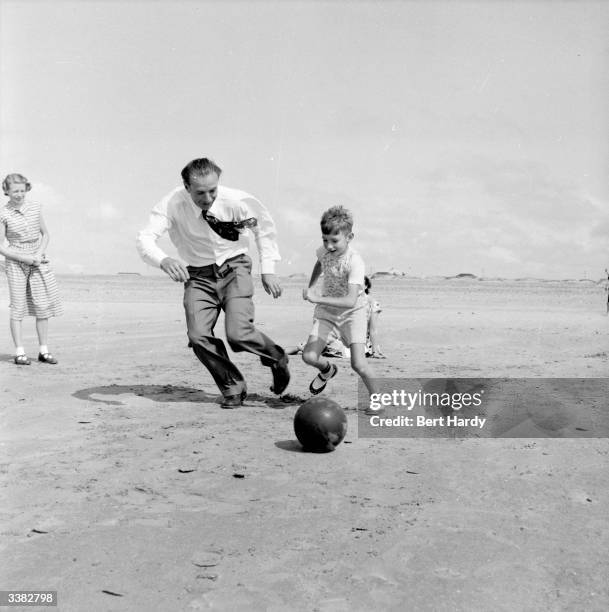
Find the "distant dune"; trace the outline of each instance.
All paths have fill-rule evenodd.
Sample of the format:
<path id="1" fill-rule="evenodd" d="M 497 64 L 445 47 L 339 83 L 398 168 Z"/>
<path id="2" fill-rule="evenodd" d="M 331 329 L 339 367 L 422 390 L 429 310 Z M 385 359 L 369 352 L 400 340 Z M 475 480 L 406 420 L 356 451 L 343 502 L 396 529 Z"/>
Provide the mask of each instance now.
<path id="1" fill-rule="evenodd" d="M 392 268 L 386 271 L 378 271 L 371 274 L 370 277 L 371 279 L 383 277 L 404 277 L 407 275 L 402 271 L 400 271 L 394 268 Z"/>
<path id="2" fill-rule="evenodd" d="M 460 273 L 455 276 L 449 277 L 444 277 L 448 280 L 457 279 L 478 279 L 478 277 L 473 274 L 469 273 Z"/>

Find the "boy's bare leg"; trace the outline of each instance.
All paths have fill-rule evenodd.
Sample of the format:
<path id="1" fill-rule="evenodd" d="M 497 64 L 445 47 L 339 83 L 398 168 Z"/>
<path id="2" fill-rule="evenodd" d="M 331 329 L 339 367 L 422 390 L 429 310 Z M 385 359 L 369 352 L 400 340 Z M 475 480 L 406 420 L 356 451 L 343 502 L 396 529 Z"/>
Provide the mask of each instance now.
<path id="1" fill-rule="evenodd" d="M 366 386 L 369 394 L 378 393 L 373 377 L 373 373 L 365 357 L 365 343 L 353 343 L 350 345 L 351 357 L 351 364 L 352 368 L 360 377 Z"/>
<path id="2" fill-rule="evenodd" d="M 324 357 L 321 354 L 326 345 L 326 341 L 316 336 L 309 336 L 306 344 L 303 350 L 302 357 L 303 361 L 309 365 L 317 368 L 321 372 L 327 371 L 331 363 Z"/>

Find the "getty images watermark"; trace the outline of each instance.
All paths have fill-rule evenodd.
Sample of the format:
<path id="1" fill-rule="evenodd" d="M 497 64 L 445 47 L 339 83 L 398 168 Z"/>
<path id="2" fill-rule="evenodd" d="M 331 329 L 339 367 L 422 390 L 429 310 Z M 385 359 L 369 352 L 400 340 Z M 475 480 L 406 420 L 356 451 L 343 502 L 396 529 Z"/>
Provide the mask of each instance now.
<path id="1" fill-rule="evenodd" d="M 483 428 L 487 419 L 476 415 L 472 417 L 463 417 L 456 412 L 464 408 L 481 406 L 484 389 L 471 393 L 431 392 L 425 392 L 420 389 L 413 393 L 401 388 L 398 392 L 395 388 L 392 392 L 376 393 L 370 396 L 368 407 L 373 411 L 379 411 L 379 414 L 369 414 L 371 426 L 399 426 L 410 427 L 414 426 L 431 427 L 441 427 L 446 426 L 464 427 L 473 426 Z M 423 415 L 409 416 L 401 414 L 391 417 L 381 416 L 381 410 L 389 406 L 405 408 L 409 412 L 420 406 L 426 409 L 450 409 L 454 413 L 433 417 Z"/>
<path id="2" fill-rule="evenodd" d="M 365 438 L 400 437 L 501 437 L 521 438 L 540 437 L 609 437 L 609 379 L 545 379 L 537 378 L 521 379 L 435 378 L 431 379 L 376 379 L 378 393 L 369 395 L 361 382 L 358 389 L 358 435 Z"/>

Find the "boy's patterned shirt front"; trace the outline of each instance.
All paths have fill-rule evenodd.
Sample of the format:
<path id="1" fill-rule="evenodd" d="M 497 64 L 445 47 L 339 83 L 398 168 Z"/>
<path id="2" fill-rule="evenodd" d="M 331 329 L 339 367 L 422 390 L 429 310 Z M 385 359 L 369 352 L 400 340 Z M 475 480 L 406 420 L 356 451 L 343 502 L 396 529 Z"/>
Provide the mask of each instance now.
<path id="1" fill-rule="evenodd" d="M 349 246 L 343 255 L 338 256 L 334 253 L 328 251 L 322 246 L 315 252 L 321 265 L 323 275 L 322 296 L 329 297 L 343 297 L 347 295 L 349 291 L 349 284 L 356 284 L 360 286 L 358 301 L 359 302 L 363 293 L 365 270 L 365 266 L 363 260 L 359 254 Z"/>

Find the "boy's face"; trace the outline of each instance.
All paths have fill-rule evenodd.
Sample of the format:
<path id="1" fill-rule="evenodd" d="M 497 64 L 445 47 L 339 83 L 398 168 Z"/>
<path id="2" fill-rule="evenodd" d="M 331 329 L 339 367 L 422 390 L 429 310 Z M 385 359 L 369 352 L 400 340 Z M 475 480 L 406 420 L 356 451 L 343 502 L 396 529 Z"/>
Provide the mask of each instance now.
<path id="1" fill-rule="evenodd" d="M 349 233 L 342 231 L 338 231 L 327 234 L 322 234 L 323 247 L 329 252 L 341 255 L 347 250 L 349 243 L 353 237 L 353 233 Z"/>

